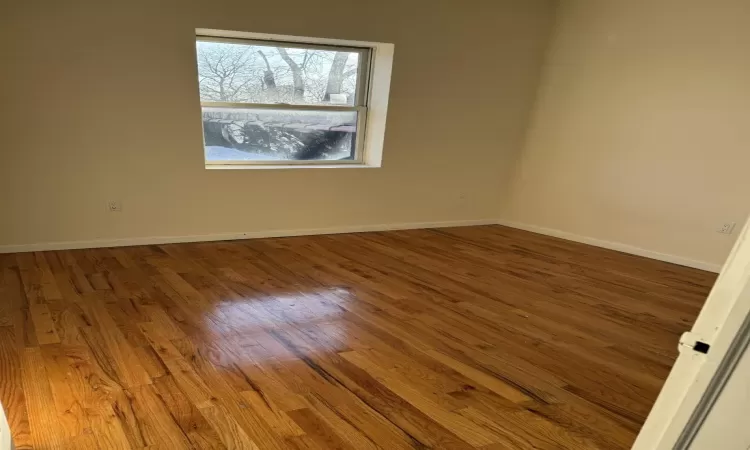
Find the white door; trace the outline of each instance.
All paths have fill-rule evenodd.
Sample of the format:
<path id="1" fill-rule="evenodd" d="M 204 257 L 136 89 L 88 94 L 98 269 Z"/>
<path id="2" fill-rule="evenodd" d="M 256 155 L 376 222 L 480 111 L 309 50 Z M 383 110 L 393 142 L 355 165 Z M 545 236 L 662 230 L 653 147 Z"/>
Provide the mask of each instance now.
<path id="1" fill-rule="evenodd" d="M 657 450 L 688 449 L 700 450 L 698 439 L 704 439 L 710 434 L 708 429 L 701 431 L 701 425 L 710 426 L 715 422 L 707 419 L 713 406 L 721 406 L 720 398 L 735 368 L 742 361 L 750 336 L 750 256 L 750 222 L 744 227 L 707 300 L 692 330 L 684 334 L 679 345 L 680 354 L 657 400 L 634 445 L 634 450 Z M 733 450 L 733 447 L 708 447 Z"/>
<path id="2" fill-rule="evenodd" d="M 712 450 L 716 449 L 729 450 L 747 450 L 750 446 L 750 394 L 750 350 L 746 348 L 737 366 L 702 423 L 690 445 L 690 450 Z"/>
<path id="3" fill-rule="evenodd" d="M 11 438 L 10 430 L 1 403 L 0 406 L 0 450 L 12 450 L 13 446 Z"/>

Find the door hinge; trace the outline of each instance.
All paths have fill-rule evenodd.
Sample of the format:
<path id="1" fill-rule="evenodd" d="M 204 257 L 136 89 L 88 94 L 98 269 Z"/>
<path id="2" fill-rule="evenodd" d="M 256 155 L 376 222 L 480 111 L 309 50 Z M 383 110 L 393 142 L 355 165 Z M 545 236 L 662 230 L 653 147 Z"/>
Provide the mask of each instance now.
<path id="1" fill-rule="evenodd" d="M 685 349 L 689 349 L 696 352 L 704 354 L 708 353 L 711 347 L 709 343 L 708 343 L 695 333 L 690 332 L 686 332 L 681 336 L 678 349 L 682 351 Z"/>

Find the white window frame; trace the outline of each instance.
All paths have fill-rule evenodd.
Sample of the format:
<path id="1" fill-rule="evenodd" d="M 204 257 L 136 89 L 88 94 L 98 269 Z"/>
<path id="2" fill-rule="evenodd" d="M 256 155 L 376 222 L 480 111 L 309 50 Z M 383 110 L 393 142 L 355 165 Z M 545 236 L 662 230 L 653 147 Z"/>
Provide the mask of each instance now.
<path id="1" fill-rule="evenodd" d="M 301 105 L 279 104 L 235 103 L 201 101 L 201 107 L 270 109 L 276 110 L 357 111 L 357 131 L 354 159 L 348 160 L 296 160 L 274 161 L 208 161 L 204 159 L 206 169 L 262 169 L 293 168 L 349 168 L 380 167 L 382 163 L 383 146 L 394 49 L 394 44 L 370 42 L 294 36 L 208 29 L 196 29 L 196 41 L 212 41 L 262 45 L 284 44 L 298 48 L 335 49 L 360 53 L 356 105 Z"/>

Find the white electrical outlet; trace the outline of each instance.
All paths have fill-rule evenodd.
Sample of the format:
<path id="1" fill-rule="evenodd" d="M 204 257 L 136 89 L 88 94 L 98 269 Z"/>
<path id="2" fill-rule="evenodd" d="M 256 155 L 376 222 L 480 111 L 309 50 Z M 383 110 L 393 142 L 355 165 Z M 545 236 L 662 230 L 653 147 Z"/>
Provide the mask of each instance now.
<path id="1" fill-rule="evenodd" d="M 112 200 L 111 200 L 107 202 L 107 210 L 110 212 L 121 212 L 122 210 L 122 205 L 120 201 Z"/>
<path id="2" fill-rule="evenodd" d="M 732 234 L 737 223 L 733 222 L 728 222 L 723 224 L 717 230 L 718 233 L 723 234 Z"/>

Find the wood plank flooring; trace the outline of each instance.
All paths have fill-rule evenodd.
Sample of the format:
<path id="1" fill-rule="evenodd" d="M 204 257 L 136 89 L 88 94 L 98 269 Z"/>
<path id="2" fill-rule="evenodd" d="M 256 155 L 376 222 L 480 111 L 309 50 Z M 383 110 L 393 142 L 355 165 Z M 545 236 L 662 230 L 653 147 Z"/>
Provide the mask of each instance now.
<path id="1" fill-rule="evenodd" d="M 631 445 L 673 363 L 679 334 L 690 328 L 714 280 L 714 274 L 497 226 L 477 227 L 13 254 L 0 255 L 0 393 L 19 449 L 341 449 L 625 449 Z"/>

